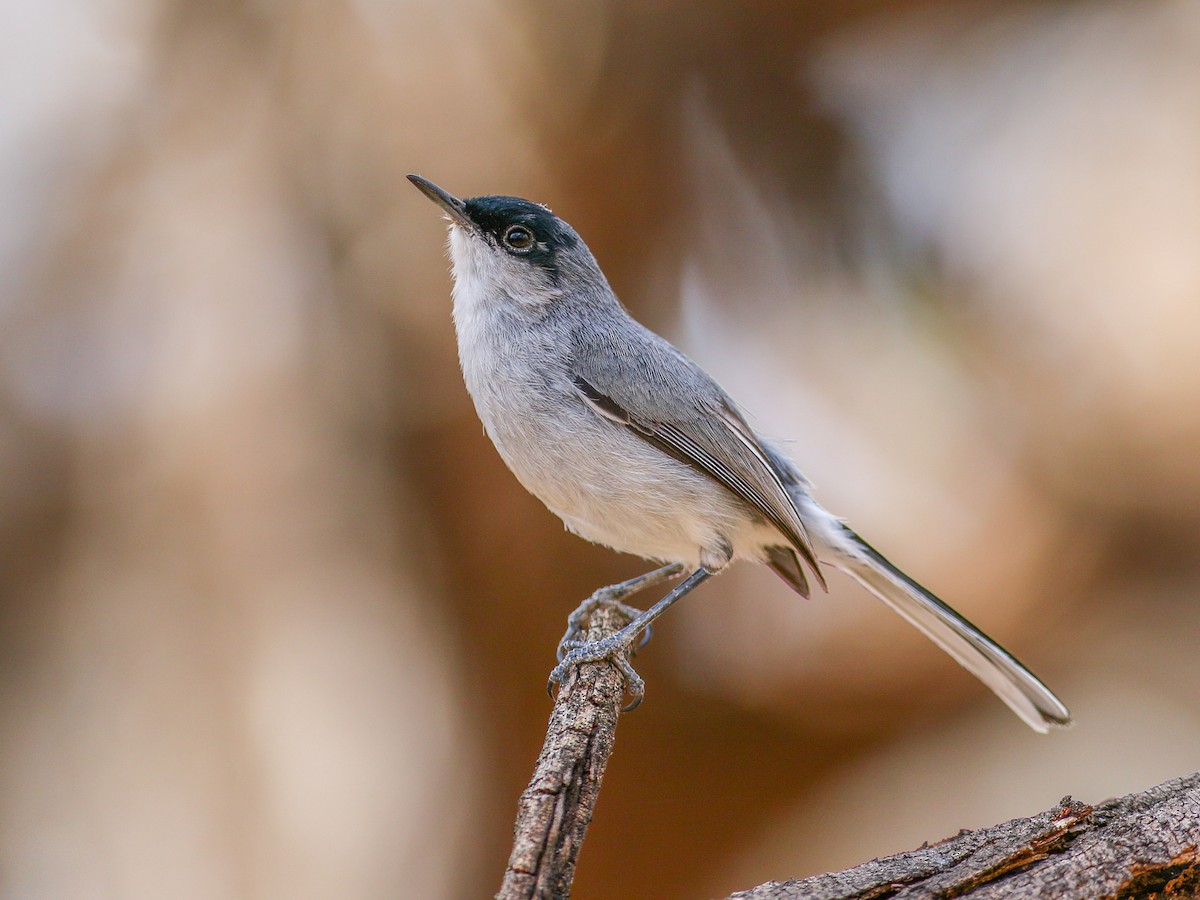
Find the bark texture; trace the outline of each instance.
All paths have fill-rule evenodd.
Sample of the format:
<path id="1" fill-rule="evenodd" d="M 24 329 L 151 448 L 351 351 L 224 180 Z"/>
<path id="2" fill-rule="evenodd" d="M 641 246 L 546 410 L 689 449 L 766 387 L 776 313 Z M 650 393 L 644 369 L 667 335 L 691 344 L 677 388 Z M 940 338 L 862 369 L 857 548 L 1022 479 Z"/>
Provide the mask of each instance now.
<path id="1" fill-rule="evenodd" d="M 731 895 L 727 900 L 872 900 L 879 898 L 949 898 L 970 896 L 973 900 L 1040 898 L 1075 900 L 1200 897 L 1200 772 L 1161 784 L 1148 790 L 1091 806 L 1065 798 L 1056 808 L 1034 816 L 960 834 L 930 846 L 868 862 L 842 872 L 767 884 Z"/>
<path id="2" fill-rule="evenodd" d="M 532 898 L 568 898 L 577 857 L 598 796 L 601 782 L 613 745 L 625 687 L 623 674 L 613 663 L 586 663 L 573 669 L 561 686 L 552 711 L 545 741 L 530 782 L 520 798 L 514 832 L 514 843 L 497 900 L 528 900 Z M 584 637 L 595 641 L 617 631 L 629 620 L 616 610 L 604 608 L 592 614 Z"/>

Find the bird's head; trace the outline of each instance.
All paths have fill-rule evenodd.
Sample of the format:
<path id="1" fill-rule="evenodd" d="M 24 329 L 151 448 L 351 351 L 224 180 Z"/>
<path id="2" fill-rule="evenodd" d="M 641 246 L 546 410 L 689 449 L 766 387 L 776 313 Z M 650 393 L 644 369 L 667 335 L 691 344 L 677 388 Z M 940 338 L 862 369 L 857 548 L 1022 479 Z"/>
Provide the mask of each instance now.
<path id="1" fill-rule="evenodd" d="M 573 228 L 542 205 L 523 199 L 505 196 L 488 196 L 460 199 L 420 176 L 408 175 L 410 181 L 444 211 L 450 223 L 450 250 L 456 285 L 456 297 L 489 298 L 501 302 L 509 298 L 525 305 L 537 306 L 561 297 L 567 287 L 607 286 L 586 245 Z"/>

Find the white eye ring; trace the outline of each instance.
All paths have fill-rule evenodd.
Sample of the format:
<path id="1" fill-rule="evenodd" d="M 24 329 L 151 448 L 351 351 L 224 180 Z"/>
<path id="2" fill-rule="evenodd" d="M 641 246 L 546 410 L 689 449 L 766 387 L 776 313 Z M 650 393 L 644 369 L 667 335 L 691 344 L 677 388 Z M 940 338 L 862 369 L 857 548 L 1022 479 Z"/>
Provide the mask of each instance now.
<path id="1" fill-rule="evenodd" d="M 508 227 L 504 233 L 503 240 L 508 247 L 517 252 L 528 252 L 534 245 L 534 235 L 528 227 L 519 224 L 515 224 Z"/>

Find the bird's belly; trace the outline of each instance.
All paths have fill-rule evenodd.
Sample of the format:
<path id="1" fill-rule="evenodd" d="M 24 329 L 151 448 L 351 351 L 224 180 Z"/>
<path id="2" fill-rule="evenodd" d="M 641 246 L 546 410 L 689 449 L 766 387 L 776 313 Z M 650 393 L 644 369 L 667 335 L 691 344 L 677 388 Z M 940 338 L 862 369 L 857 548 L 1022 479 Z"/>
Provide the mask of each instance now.
<path id="1" fill-rule="evenodd" d="M 521 483 L 564 521 L 569 530 L 589 540 L 654 560 L 710 565 L 727 555 L 758 557 L 764 526 L 739 499 L 711 479 L 649 445 L 633 432 L 601 418 L 580 403 L 578 416 L 568 424 L 559 420 L 552 432 L 526 423 L 519 429 L 488 429 L 499 452 Z"/>
<path id="2" fill-rule="evenodd" d="M 527 359 L 553 357 L 551 345 L 516 348 L 501 346 L 494 338 L 497 328 L 483 328 L 479 320 L 456 310 L 464 378 L 485 429 L 502 457 L 524 487 L 564 521 L 569 530 L 589 540 L 651 559 L 719 567 L 731 557 L 760 558 L 762 546 L 779 542 L 783 538 L 722 485 L 655 448 L 625 426 L 610 421 L 585 404 L 567 375 L 567 367 L 548 364 L 530 368 Z"/>

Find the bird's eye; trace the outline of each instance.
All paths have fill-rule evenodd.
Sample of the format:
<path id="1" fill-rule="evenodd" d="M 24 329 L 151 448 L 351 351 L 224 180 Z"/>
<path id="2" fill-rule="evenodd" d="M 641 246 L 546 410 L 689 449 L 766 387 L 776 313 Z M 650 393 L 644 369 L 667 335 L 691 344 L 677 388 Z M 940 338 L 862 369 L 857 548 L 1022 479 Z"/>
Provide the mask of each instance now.
<path id="1" fill-rule="evenodd" d="M 525 251 L 531 248 L 534 243 L 534 236 L 530 229 L 522 225 L 511 225 L 504 233 L 503 239 L 506 245 L 511 248 L 518 251 Z"/>

